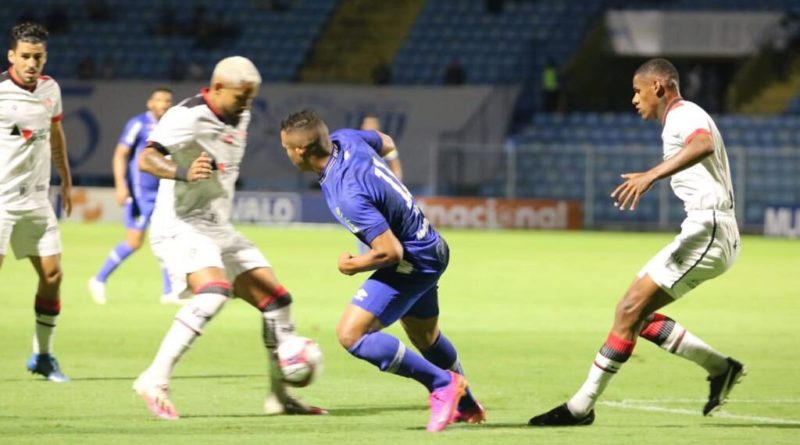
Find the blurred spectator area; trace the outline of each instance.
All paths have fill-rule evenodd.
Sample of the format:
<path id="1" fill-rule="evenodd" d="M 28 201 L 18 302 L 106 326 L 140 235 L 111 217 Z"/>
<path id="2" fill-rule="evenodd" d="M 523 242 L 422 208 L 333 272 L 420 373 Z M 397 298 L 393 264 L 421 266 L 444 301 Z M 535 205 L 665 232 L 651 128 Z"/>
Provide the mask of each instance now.
<path id="1" fill-rule="evenodd" d="M 90 57 L 95 64 L 112 63 L 115 79 L 167 79 L 172 77 L 170 67 L 174 60 L 187 64 L 198 64 L 209 74 L 215 63 L 223 57 L 234 54 L 248 56 L 258 66 L 265 81 L 292 81 L 322 27 L 339 0 L 299 0 L 283 1 L 229 0 L 223 2 L 176 0 L 108 0 L 104 2 L 110 10 L 107 17 L 97 18 L 96 0 L 41 0 L 36 2 L 36 8 L 30 8 L 30 2 L 21 0 L 4 0 L 0 13 L 0 25 L 5 32 L 21 18 L 45 21 L 50 10 L 60 8 L 66 12 L 69 24 L 68 30 L 50 39 L 47 72 L 60 79 L 77 78 L 79 62 Z M 197 18 L 198 4 L 204 10 L 201 19 Z"/>

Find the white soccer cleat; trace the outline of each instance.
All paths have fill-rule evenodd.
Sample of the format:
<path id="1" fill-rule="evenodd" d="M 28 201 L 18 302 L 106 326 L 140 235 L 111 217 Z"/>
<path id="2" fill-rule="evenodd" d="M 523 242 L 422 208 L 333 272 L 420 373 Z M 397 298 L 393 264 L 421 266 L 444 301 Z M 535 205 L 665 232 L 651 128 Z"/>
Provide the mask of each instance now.
<path id="1" fill-rule="evenodd" d="M 169 398 L 169 390 L 167 384 L 159 384 L 152 381 L 142 375 L 133 383 L 133 389 L 139 396 L 143 398 L 149 410 L 157 417 L 166 420 L 178 420 L 179 416 L 175 407 Z"/>
<path id="2" fill-rule="evenodd" d="M 107 301 L 105 291 L 105 283 L 101 282 L 94 277 L 91 277 L 88 282 L 88 288 L 91 296 L 94 302 L 99 305 L 105 305 Z"/>

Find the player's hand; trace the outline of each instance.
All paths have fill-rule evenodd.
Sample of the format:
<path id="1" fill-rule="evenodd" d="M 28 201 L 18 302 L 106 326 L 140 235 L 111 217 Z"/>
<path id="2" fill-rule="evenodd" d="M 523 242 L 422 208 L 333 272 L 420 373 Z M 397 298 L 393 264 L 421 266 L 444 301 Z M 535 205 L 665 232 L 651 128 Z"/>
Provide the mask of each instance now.
<path id="1" fill-rule="evenodd" d="M 210 178 L 212 171 L 212 158 L 205 152 L 201 152 L 200 156 L 192 162 L 187 175 L 187 182 L 193 182 Z"/>
<path id="2" fill-rule="evenodd" d="M 68 217 L 71 215 L 72 208 L 71 191 L 71 185 L 61 184 L 61 203 L 64 214 Z"/>
<path id="3" fill-rule="evenodd" d="M 630 173 L 622 174 L 621 177 L 626 180 L 612 192 L 610 196 L 614 201 L 614 206 L 619 208 L 621 211 L 627 208 L 632 211 L 636 208 L 640 199 L 652 186 L 655 180 L 648 172 L 640 173 Z"/>
<path id="4" fill-rule="evenodd" d="M 120 187 L 116 188 L 116 201 L 118 205 L 123 206 L 127 201 L 130 196 L 130 195 L 129 191 L 127 187 Z"/>
<path id="5" fill-rule="evenodd" d="M 353 256 L 349 253 L 345 252 L 339 255 L 338 262 L 338 268 L 341 273 L 346 275 L 353 276 L 356 272 L 349 267 L 349 263 Z"/>

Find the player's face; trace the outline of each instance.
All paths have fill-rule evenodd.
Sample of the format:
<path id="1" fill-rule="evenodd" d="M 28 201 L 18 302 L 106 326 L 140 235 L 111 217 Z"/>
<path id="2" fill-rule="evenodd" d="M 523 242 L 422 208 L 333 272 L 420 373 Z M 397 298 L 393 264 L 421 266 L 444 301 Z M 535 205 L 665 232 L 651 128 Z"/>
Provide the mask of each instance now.
<path id="1" fill-rule="evenodd" d="M 47 59 L 47 53 L 44 43 L 34 43 L 18 41 L 15 48 L 8 51 L 8 59 L 17 78 L 21 80 L 24 85 L 34 85 L 41 74 Z"/>
<path id="2" fill-rule="evenodd" d="M 246 110 L 251 108 L 253 99 L 257 96 L 260 84 L 244 82 L 237 86 L 219 85 L 216 91 L 218 99 L 217 106 L 226 116 L 239 116 Z"/>
<path id="3" fill-rule="evenodd" d="M 636 74 L 633 79 L 633 90 L 634 94 L 632 99 L 632 103 L 641 117 L 645 120 L 650 120 L 657 119 L 657 111 L 660 100 L 659 90 L 661 87 L 659 82 L 651 76 Z"/>
<path id="4" fill-rule="evenodd" d="M 164 91 L 156 91 L 150 98 L 147 103 L 148 110 L 158 119 L 160 119 L 172 105 L 172 94 Z"/>
<path id="5" fill-rule="evenodd" d="M 287 154 L 291 162 L 301 171 L 312 171 L 311 165 L 306 157 L 304 157 L 306 146 L 313 142 L 313 134 L 316 132 L 309 130 L 293 130 L 291 131 L 281 130 L 281 143 Z"/>

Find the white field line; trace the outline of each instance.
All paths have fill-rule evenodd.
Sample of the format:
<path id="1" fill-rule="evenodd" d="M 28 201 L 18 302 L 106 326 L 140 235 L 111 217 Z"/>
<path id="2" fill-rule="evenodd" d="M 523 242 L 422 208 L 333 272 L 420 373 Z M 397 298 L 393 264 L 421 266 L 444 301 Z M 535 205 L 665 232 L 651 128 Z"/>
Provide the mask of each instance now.
<path id="1" fill-rule="evenodd" d="M 699 408 L 695 410 L 672 408 L 634 403 L 630 403 L 630 401 L 617 402 L 611 401 L 600 401 L 601 405 L 617 408 L 643 411 L 676 414 L 694 416 L 702 416 Z M 800 419 L 791 419 L 772 417 L 756 416 L 732 414 L 724 412 L 715 412 L 712 417 L 719 418 L 757 422 L 767 424 L 779 424 L 800 425 Z"/>
<path id="2" fill-rule="evenodd" d="M 618 401 L 613 401 L 616 403 L 639 404 L 645 404 L 656 405 L 676 403 L 698 403 L 703 404 L 708 400 L 704 398 L 666 398 L 664 399 L 625 399 Z M 762 404 L 766 405 L 773 404 L 800 404 L 800 398 L 785 398 L 763 399 L 749 399 L 729 398 L 730 403 L 739 404 Z"/>

